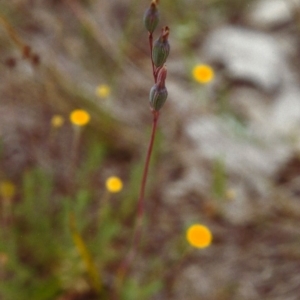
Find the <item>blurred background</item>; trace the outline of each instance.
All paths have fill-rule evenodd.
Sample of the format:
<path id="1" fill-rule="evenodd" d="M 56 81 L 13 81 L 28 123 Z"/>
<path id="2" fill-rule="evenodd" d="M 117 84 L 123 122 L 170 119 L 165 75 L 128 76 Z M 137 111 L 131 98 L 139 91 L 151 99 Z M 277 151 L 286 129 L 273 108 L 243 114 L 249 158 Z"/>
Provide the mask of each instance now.
<path id="1" fill-rule="evenodd" d="M 150 1 L 124 0 L 46 0 L 0 0 L 0 300 L 91 300 L 95 299 L 254 300 L 298 300 L 300 292 L 300 116 L 299 57 L 300 0 L 160 0 L 159 7 L 161 18 L 154 36 L 156 40 L 162 26 L 169 25 L 171 52 L 167 62 L 168 74 L 166 85 L 170 96 L 161 111 L 147 186 L 144 230 L 139 250 L 126 276 L 121 281 L 118 274 L 132 240 L 140 182 L 152 124 L 148 95 L 153 82 L 147 33 L 142 22 L 144 11 L 150 6 Z M 203 248 L 195 248 L 186 237 L 188 229 L 195 224 L 203 224 L 212 234 L 212 243 Z"/>

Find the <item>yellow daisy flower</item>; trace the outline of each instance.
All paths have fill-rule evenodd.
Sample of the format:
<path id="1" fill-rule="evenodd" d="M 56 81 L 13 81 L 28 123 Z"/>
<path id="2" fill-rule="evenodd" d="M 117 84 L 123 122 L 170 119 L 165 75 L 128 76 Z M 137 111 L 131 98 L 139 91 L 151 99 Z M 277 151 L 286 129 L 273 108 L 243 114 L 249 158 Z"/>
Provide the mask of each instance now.
<path id="1" fill-rule="evenodd" d="M 16 189 L 15 185 L 12 182 L 8 180 L 3 180 L 5 181 L 0 182 L 0 193 L 3 198 L 7 198 L 10 199 L 15 195 Z"/>
<path id="2" fill-rule="evenodd" d="M 2 252 L 0 252 L 0 266 L 4 267 L 3 266 L 8 262 L 8 255 L 6 253 Z"/>
<path id="3" fill-rule="evenodd" d="M 115 176 L 110 176 L 112 177 L 107 178 L 106 183 L 106 188 L 109 192 L 113 193 L 117 193 L 121 191 L 123 187 L 123 183 L 121 179 L 120 178 Z"/>
<path id="4" fill-rule="evenodd" d="M 80 109 L 79 109 L 72 111 L 70 115 L 70 119 L 71 123 L 77 126 L 85 126 L 90 120 L 90 116 L 88 112 L 84 110 Z"/>
<path id="5" fill-rule="evenodd" d="M 197 248 L 205 248 L 209 246 L 211 244 L 212 240 L 212 234 L 208 227 L 205 226 L 200 224 L 195 224 L 191 226 L 187 230 L 186 234 L 186 238 L 190 245 Z"/>
<path id="6" fill-rule="evenodd" d="M 214 70 L 208 65 L 203 64 L 199 64 L 194 67 L 192 71 L 193 78 L 198 82 L 202 84 L 206 84 L 212 81 L 214 77 Z"/>
<path id="7" fill-rule="evenodd" d="M 104 84 L 97 86 L 96 91 L 96 95 L 101 98 L 107 98 L 110 94 L 110 87 L 108 85 Z"/>
<path id="8" fill-rule="evenodd" d="M 62 126 L 64 122 L 64 118 L 60 115 L 54 115 L 51 120 L 51 123 L 52 127 L 57 128 L 61 127 Z"/>
<path id="9" fill-rule="evenodd" d="M 227 200 L 231 201 L 232 200 L 236 199 L 237 193 L 235 189 L 229 188 L 228 190 L 227 188 L 225 195 Z"/>

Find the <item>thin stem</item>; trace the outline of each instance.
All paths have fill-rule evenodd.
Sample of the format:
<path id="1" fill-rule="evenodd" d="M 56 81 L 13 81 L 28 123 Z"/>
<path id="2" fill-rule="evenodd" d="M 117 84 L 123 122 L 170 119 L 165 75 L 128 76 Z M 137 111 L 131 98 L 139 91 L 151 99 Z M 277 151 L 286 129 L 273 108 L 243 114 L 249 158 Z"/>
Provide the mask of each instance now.
<path id="1" fill-rule="evenodd" d="M 5 17 L 1 14 L 0 15 L 0 23 L 6 30 L 9 36 L 16 45 L 21 51 L 24 51 L 24 48 L 27 47 L 25 43 L 22 39 L 17 32 Z"/>
<path id="2" fill-rule="evenodd" d="M 144 198 L 149 166 L 154 143 L 157 125 L 159 116 L 159 111 L 152 111 L 153 116 L 152 131 L 148 147 L 146 158 L 141 185 L 137 209 L 137 216 L 134 234 L 130 250 L 129 250 L 128 254 L 123 262 L 120 267 L 117 274 L 117 289 L 118 291 L 120 286 L 134 258 L 138 248 L 141 237 L 143 225 L 144 207 Z"/>
<path id="3" fill-rule="evenodd" d="M 148 171 L 150 163 L 156 131 L 159 115 L 159 111 L 152 110 L 153 117 L 152 130 L 147 152 L 142 179 L 139 197 L 137 205 L 137 215 L 134 233 L 130 249 L 127 255 L 121 264 L 117 272 L 116 280 L 115 289 L 116 294 L 114 296 L 114 300 L 118 298 L 119 291 L 124 278 L 129 269 L 136 254 L 141 238 L 143 226 L 144 206 L 144 198 L 147 179 L 148 175 Z M 148 32 L 149 36 L 150 55 L 151 59 L 152 69 L 154 81 L 156 84 L 157 78 L 157 69 L 154 64 L 152 52 L 153 48 L 153 37 L 152 33 Z"/>
<path id="4" fill-rule="evenodd" d="M 140 194 L 138 204 L 138 218 L 142 218 L 143 214 L 144 206 L 144 197 L 146 184 L 149 166 L 151 156 L 155 137 L 158 119 L 159 117 L 159 113 L 160 112 L 152 110 L 153 116 L 153 118 L 152 131 L 150 140 L 147 153 L 142 180 Z"/>

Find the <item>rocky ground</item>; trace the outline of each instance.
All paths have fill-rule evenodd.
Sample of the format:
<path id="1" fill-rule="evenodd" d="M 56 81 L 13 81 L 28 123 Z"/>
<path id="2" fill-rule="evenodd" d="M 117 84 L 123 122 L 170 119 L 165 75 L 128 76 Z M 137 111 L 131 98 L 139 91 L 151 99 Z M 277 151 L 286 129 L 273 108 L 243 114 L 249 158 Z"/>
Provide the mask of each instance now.
<path id="1" fill-rule="evenodd" d="M 162 241 L 181 232 L 190 222 L 201 222 L 210 227 L 214 236 L 213 245 L 207 249 L 194 252 L 184 259 L 177 272 L 168 275 L 164 290 L 153 299 L 252 300 L 264 299 L 277 300 L 298 300 L 300 292 L 300 235 L 299 231 L 300 219 L 299 187 L 300 169 L 299 30 L 300 1 L 294 0 L 266 0 L 250 1 L 246 4 L 228 7 L 223 14 L 218 11 L 218 4 L 200 7 L 193 1 L 176 3 L 194 11 L 192 15 L 177 15 L 170 2 L 161 0 L 161 10 L 171 29 L 170 41 L 172 50 L 168 63 L 168 102 L 162 111 L 160 123 L 162 151 L 159 158 L 159 166 L 155 170 L 155 189 L 147 206 L 151 231 L 149 239 L 153 246 L 151 255 L 172 252 Z M 15 28 L 23 42 L 31 47 L 34 57 L 26 58 L 22 50 L 7 32 L 7 28 L 0 26 L 1 83 L 0 128 L 6 156 L 2 163 L 3 172 L 17 179 L 21 171 L 33 162 L 49 169 L 56 167 L 49 158 L 43 136 L 51 115 L 58 111 L 66 111 L 84 102 L 98 117 L 93 126 L 114 148 L 130 153 L 130 157 L 140 157 L 146 147 L 148 136 L 144 134 L 151 121 L 147 100 L 151 79 L 151 66 L 149 62 L 147 36 L 140 24 L 145 5 L 136 1 L 49 1 L 1 0 L 2 13 Z M 198 63 L 209 63 L 215 70 L 215 79 L 206 86 L 196 85 L 191 76 L 191 67 Z M 102 82 L 110 84 L 112 91 L 109 101 L 99 100 L 95 95 L 95 87 Z M 104 122 L 102 116 L 108 115 L 112 121 Z M 122 168 L 122 164 L 112 163 L 114 169 Z"/>

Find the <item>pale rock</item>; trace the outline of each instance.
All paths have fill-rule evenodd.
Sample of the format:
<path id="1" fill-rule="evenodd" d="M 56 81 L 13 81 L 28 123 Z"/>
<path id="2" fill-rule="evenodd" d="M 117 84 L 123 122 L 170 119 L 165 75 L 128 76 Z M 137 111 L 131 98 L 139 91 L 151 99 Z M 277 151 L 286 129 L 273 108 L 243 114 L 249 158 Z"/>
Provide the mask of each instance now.
<path id="1" fill-rule="evenodd" d="M 181 152 L 182 154 L 181 159 L 186 168 L 184 176 L 178 181 L 169 185 L 167 191 L 167 195 L 173 199 L 182 198 L 192 190 L 197 192 L 200 195 L 208 195 L 212 193 L 212 173 L 211 168 L 207 168 L 208 165 L 212 166 L 216 161 L 221 159 L 224 163 L 226 171 L 226 177 L 227 187 L 235 191 L 235 196 L 229 201 L 219 201 L 217 204 L 224 218 L 233 224 L 246 224 L 254 220 L 260 214 L 268 213 L 270 203 L 264 200 L 270 196 L 272 176 L 282 165 L 290 154 L 289 148 L 275 139 L 258 138 L 246 129 L 243 133 L 233 127 L 237 126 L 230 121 L 218 116 L 203 116 L 200 118 L 194 118 L 187 122 L 185 128 L 185 132 L 186 142 L 183 144 Z"/>
<path id="2" fill-rule="evenodd" d="M 300 7 L 300 0 L 264 0 L 258 1 L 250 4 L 250 8 L 247 14 L 246 13 L 246 18 L 249 24 L 255 27 L 262 28 L 272 28 L 283 25 L 293 20 L 293 13 L 295 9 Z"/>
<path id="3" fill-rule="evenodd" d="M 292 135 L 297 131 L 299 136 L 300 120 L 300 101 L 299 97 L 300 93 L 300 89 L 295 86 L 282 90 L 276 98 L 274 104 L 270 110 L 270 114 L 266 116 L 266 124 L 269 128 L 269 131 L 273 133 L 274 136 L 279 135 L 288 137 Z"/>
<path id="4" fill-rule="evenodd" d="M 231 26 L 227 26 L 215 30 L 206 38 L 202 51 L 205 60 L 224 65 L 229 78 L 235 80 L 244 80 L 255 85 L 264 91 L 270 93 L 274 92 L 278 87 L 282 79 L 282 70 L 284 66 L 285 58 L 275 38 L 270 35 L 260 32 L 240 27 Z"/>

